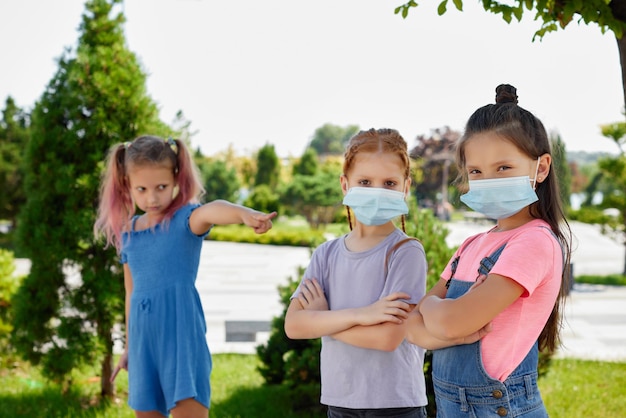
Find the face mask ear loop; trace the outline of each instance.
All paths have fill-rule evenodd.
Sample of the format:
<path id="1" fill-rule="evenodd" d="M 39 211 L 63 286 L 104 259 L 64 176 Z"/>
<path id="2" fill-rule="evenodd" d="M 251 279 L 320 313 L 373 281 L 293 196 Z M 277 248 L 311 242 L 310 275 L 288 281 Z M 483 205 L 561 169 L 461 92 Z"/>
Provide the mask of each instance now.
<path id="1" fill-rule="evenodd" d="M 537 180 L 539 164 L 540 164 L 541 157 L 540 155 L 537 159 L 537 163 L 535 175 L 533 181 L 533 188 L 535 191 L 537 184 Z"/>

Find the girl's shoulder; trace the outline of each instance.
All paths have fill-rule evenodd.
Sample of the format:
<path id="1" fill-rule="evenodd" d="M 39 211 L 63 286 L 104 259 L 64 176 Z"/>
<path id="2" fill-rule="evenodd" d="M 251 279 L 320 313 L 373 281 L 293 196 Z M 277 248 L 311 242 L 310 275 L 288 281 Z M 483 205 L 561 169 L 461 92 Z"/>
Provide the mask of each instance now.
<path id="1" fill-rule="evenodd" d="M 514 230 L 511 239 L 520 238 L 525 239 L 542 237 L 546 237 L 550 238 L 555 241 L 559 241 L 556 236 L 547 222 L 541 219 L 534 219 Z"/>
<path id="2" fill-rule="evenodd" d="M 330 251 L 334 251 L 342 246 L 346 237 L 349 234 L 344 234 L 337 237 L 328 240 L 322 243 L 315 248 L 314 253 L 317 252 L 327 253 Z"/>
<path id="3" fill-rule="evenodd" d="M 189 216 L 194 210 L 201 206 L 201 204 L 199 203 L 189 203 L 185 204 L 179 208 L 173 213 L 172 217 Z"/>
<path id="4" fill-rule="evenodd" d="M 137 220 L 142 216 L 138 214 L 135 214 L 122 225 L 122 229 L 121 230 L 122 234 L 127 235 L 133 232 L 135 232 L 136 228 L 135 227 Z"/>
<path id="5" fill-rule="evenodd" d="M 389 237 L 389 246 L 395 249 L 406 248 L 416 249 L 419 251 L 424 252 L 423 245 L 418 237 L 413 237 L 408 235 L 400 229 L 396 229 Z"/>

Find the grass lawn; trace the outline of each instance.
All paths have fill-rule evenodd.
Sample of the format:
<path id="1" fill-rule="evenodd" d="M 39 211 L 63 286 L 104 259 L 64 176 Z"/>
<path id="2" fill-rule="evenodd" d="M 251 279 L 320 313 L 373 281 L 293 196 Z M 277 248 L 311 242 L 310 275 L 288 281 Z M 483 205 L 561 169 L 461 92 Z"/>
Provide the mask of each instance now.
<path id="1" fill-rule="evenodd" d="M 24 365 L 0 372 L 0 418 L 26 417 L 31 418 L 130 418 L 135 416 L 126 404 L 127 394 L 127 381 L 125 373 L 121 373 L 117 381 L 118 399 L 104 402 L 98 401 L 99 381 L 93 370 L 74 374 L 74 384 L 71 390 L 63 392 L 61 387 L 45 381 L 36 369 Z M 538 382 L 551 417 L 576 418 L 613 417 L 624 416 L 626 409 L 626 363 L 618 363 L 560 359 L 553 360 L 549 373 Z M 312 411 L 299 409 L 295 403 L 298 398 L 284 386 L 264 386 L 262 378 L 256 370 L 258 358 L 252 355 L 219 354 L 214 356 L 214 370 L 212 376 L 212 393 L 211 418 L 321 418 L 326 416 L 322 410 Z"/>

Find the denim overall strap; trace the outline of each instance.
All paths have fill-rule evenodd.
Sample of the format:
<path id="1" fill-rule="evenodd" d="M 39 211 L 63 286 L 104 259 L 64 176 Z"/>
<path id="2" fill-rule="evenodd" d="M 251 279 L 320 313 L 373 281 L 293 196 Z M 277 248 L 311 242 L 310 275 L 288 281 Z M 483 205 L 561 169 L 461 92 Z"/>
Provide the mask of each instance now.
<path id="1" fill-rule="evenodd" d="M 513 417 L 542 418 L 548 417 L 537 386 L 538 345 L 537 341 L 524 359 L 504 382 L 491 378 L 484 369 L 480 347 L 480 341 L 470 344 L 454 346 L 433 351 L 433 364 L 432 371 L 438 417 Z M 454 299 L 460 297 L 468 291 L 474 282 L 460 281 L 451 277 L 446 297 Z M 482 259 L 479 274 L 488 274 L 504 248 L 505 244 L 488 257 Z"/>

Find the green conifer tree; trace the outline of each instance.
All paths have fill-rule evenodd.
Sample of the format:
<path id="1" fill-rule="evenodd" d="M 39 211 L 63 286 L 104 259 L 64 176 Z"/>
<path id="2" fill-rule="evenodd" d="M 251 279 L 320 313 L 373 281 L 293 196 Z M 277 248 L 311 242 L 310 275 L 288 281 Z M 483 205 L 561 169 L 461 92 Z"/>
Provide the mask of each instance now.
<path id="1" fill-rule="evenodd" d="M 146 78 L 134 53 L 127 49 L 123 32 L 124 15 L 113 11 L 122 0 L 88 0 L 79 30 L 80 36 L 75 52 L 67 49 L 58 61 L 58 69 L 34 108 L 32 115 L 32 134 L 25 156 L 25 188 L 27 201 L 19 217 L 18 244 L 32 263 L 31 271 L 22 284 L 15 298 L 14 343 L 22 356 L 34 363 L 41 363 L 46 376 L 65 382 L 71 370 L 85 363 L 101 362 L 101 391 L 103 395 L 112 395 L 115 389 L 109 382 L 112 366 L 114 324 L 123 323 L 124 292 L 121 267 L 114 249 L 104 249 L 102 243 L 94 240 L 92 231 L 98 200 L 99 182 L 105 156 L 112 143 L 130 140 L 142 133 L 167 134 L 167 127 L 158 120 L 158 109 L 146 92 Z"/>

